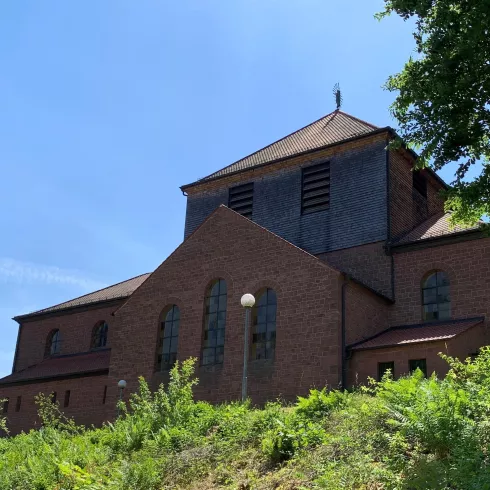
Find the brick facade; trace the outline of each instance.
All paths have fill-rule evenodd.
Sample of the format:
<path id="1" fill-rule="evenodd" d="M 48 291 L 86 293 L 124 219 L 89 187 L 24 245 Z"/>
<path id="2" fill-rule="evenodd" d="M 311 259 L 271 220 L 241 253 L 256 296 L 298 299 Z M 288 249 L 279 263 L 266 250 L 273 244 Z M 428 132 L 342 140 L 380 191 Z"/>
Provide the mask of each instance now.
<path id="1" fill-rule="evenodd" d="M 369 287 L 392 299 L 393 294 L 392 281 L 392 262 L 391 257 L 386 251 L 386 242 L 382 241 L 333 251 L 323 254 L 318 254 L 318 257 L 324 260 L 335 268 L 345 272 Z"/>
<path id="2" fill-rule="evenodd" d="M 32 427 L 39 427 L 40 423 L 37 413 L 34 397 L 40 393 L 49 394 L 56 392 L 60 408 L 68 417 L 73 417 L 77 423 L 88 426 L 93 425 L 100 426 L 106 418 L 107 407 L 104 403 L 104 392 L 107 385 L 107 375 L 91 376 L 55 381 L 38 382 L 5 387 L 0 387 L 0 399 L 9 398 L 8 412 L 6 414 L 9 431 L 13 434 L 17 434 L 22 430 L 26 430 Z M 65 393 L 68 389 L 70 392 L 68 408 L 64 406 Z M 20 395 L 21 399 L 20 410 L 16 411 L 17 399 Z M 114 415 L 114 407 L 113 405 L 111 419 Z"/>
<path id="3" fill-rule="evenodd" d="M 203 304 L 206 288 L 214 278 L 226 279 L 228 290 L 224 361 L 222 365 L 199 368 L 197 373 L 200 380 L 196 393 L 198 397 L 213 401 L 236 399 L 240 396 L 243 355 L 244 311 L 240 304 L 240 297 L 246 292 L 255 292 L 266 286 L 275 290 L 277 295 L 277 328 L 276 355 L 274 361 L 250 361 L 249 391 L 253 400 L 260 403 L 267 399 L 280 397 L 293 399 L 313 386 L 339 385 L 340 337 L 340 274 L 319 260 L 228 209 L 221 207 L 162 264 L 115 315 L 116 323 L 111 361 L 111 400 L 116 398 L 115 382 L 123 377 L 128 383 L 129 391 L 134 390 L 140 375 L 151 381 L 154 387 L 163 379 L 159 373 L 155 374 L 155 351 L 160 313 L 169 303 L 178 305 L 181 313 L 178 356 L 181 360 L 191 357 L 200 358 L 203 329 Z M 139 342 L 127 342 L 134 332 L 137 324 Z"/>
<path id="4" fill-rule="evenodd" d="M 67 318 L 66 312 L 60 312 L 29 321 L 25 321 L 20 328 L 18 350 L 15 362 L 16 371 L 22 370 L 31 365 L 39 363 L 43 360 L 47 340 L 50 332 L 59 329 L 61 336 L 60 355 L 73 354 L 90 350 L 93 329 L 98 322 L 106 321 L 109 327 L 106 347 L 110 347 L 112 334 L 112 313 L 123 301 L 111 302 L 110 306 L 98 306 L 94 308 L 82 308 L 74 309 Z"/>
<path id="5" fill-rule="evenodd" d="M 143 275 L 114 286 L 110 302 L 104 291 L 92 293 L 92 304 L 70 302 L 70 307 L 17 317 L 21 325 L 13 375 L 0 380 L 0 398 L 9 397 L 8 422 L 13 433 L 38 425 L 33 396 L 56 391 L 62 406 L 65 392 L 70 389 L 70 405 L 64 411 L 79 423 L 97 425 L 114 418 L 119 379 L 127 380 L 126 397 L 137 388 L 139 375 L 145 377 L 153 389 L 168 379 L 168 373 L 157 372 L 156 362 L 161 316 L 166 306 L 177 305 L 181 312 L 177 356 L 181 360 L 191 357 L 198 358 L 196 397 L 216 402 L 240 399 L 242 376 L 244 333 L 244 311 L 239 300 L 246 291 L 255 294 L 264 287 L 272 288 L 277 294 L 276 347 L 273 359 L 250 360 L 248 377 L 249 395 L 255 404 L 278 398 L 293 400 L 313 387 L 352 385 L 377 376 L 379 362 L 395 362 L 395 376 L 407 374 L 409 359 L 426 359 L 428 371 L 443 374 L 448 368 L 438 355 L 439 351 L 463 358 L 490 342 L 490 239 L 474 235 L 452 240 L 396 240 L 442 211 L 441 182 L 427 169 L 427 198 L 413 188 L 413 155 L 404 149 L 387 150 L 392 130 L 372 128 L 373 134 L 362 135 L 344 142 L 187 186 L 188 199 L 184 242 L 150 275 Z M 400 342 L 383 348 L 361 347 L 392 330 L 418 328 L 422 320 L 421 280 L 429 271 L 444 270 L 450 279 L 451 322 L 479 317 L 478 324 L 444 339 L 430 335 L 430 325 L 421 325 L 428 337 L 409 343 Z M 223 364 L 201 366 L 204 331 L 205 297 L 209 285 L 216 279 L 227 281 L 227 306 Z M 330 209 L 301 215 L 301 168 L 328 160 L 330 164 Z M 254 181 L 253 215 L 251 221 L 226 208 L 230 186 Z M 108 350 L 89 353 L 94 325 L 103 320 L 109 324 Z M 46 372 L 47 361 L 43 361 L 47 337 L 58 328 L 62 337 L 61 350 Z M 86 370 L 98 355 L 99 369 L 91 373 Z M 58 361 L 65 366 L 64 371 L 52 372 Z M 22 397 L 20 411 L 15 410 L 18 395 Z"/>

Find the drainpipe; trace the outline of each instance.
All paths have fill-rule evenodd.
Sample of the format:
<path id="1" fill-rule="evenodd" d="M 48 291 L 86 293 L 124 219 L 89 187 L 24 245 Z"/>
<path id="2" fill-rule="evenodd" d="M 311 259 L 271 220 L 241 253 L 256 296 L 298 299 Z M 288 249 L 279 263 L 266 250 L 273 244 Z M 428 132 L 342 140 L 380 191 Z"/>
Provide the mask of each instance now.
<path id="1" fill-rule="evenodd" d="M 344 280 L 342 284 L 341 291 L 341 387 L 343 390 L 346 389 L 347 383 L 347 368 L 346 363 L 347 359 L 346 354 L 346 288 L 348 284 L 349 276 L 344 273 L 343 276 Z"/>

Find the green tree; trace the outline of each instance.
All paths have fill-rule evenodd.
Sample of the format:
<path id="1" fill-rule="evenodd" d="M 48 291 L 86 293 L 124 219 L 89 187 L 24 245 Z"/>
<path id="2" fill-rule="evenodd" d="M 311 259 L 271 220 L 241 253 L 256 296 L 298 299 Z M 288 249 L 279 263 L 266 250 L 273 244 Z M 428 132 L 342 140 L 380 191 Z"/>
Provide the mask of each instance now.
<path id="1" fill-rule="evenodd" d="M 430 165 L 437 170 L 452 162 L 456 162 L 455 180 L 447 193 L 446 207 L 453 210 L 452 222 L 467 225 L 475 224 L 482 215 L 490 213 L 490 0 L 385 0 L 385 10 L 375 16 L 379 19 L 394 13 L 406 20 L 413 18 L 416 22 L 413 34 L 416 44 L 417 56 L 409 59 L 401 72 L 390 77 L 386 84 L 386 89 L 399 93 L 391 107 L 392 113 L 399 123 L 400 135 L 408 146 L 419 151 L 418 169 Z M 482 162 L 482 172 L 470 182 L 463 180 L 469 168 L 477 162 Z"/>

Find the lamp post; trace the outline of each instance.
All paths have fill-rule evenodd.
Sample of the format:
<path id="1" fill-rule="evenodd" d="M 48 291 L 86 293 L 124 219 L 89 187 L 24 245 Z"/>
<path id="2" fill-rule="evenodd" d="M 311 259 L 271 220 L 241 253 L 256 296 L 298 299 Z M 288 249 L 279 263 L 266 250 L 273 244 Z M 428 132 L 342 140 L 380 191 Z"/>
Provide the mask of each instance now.
<path id="1" fill-rule="evenodd" d="M 118 382 L 119 394 L 119 400 L 117 413 L 118 419 L 120 415 L 120 402 L 122 402 L 123 396 L 123 392 L 126 387 L 127 384 L 125 380 L 121 380 Z"/>
<path id="2" fill-rule="evenodd" d="M 241 304 L 245 309 L 245 318 L 244 341 L 244 360 L 242 382 L 242 402 L 245 402 L 247 398 L 247 389 L 248 355 L 249 330 L 250 318 L 250 309 L 254 306 L 255 302 L 255 298 L 252 294 L 246 293 L 241 298 Z"/>

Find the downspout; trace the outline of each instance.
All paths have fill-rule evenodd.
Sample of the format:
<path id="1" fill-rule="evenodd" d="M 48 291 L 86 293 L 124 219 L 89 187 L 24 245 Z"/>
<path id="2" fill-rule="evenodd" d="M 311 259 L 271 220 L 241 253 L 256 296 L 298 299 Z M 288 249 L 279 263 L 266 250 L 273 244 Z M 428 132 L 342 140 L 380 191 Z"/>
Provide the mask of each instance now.
<path id="1" fill-rule="evenodd" d="M 349 276 L 344 273 L 343 276 L 344 280 L 342 284 L 341 291 L 341 388 L 345 391 L 347 384 L 347 367 L 346 344 L 346 288 L 348 284 Z"/>
<path id="2" fill-rule="evenodd" d="M 391 287 L 391 298 L 394 302 L 395 298 L 394 267 L 394 258 L 390 248 L 391 238 L 391 195 L 390 162 L 390 153 L 389 146 L 391 140 L 387 139 L 386 154 L 386 197 L 387 219 L 387 239 L 385 247 L 385 251 L 390 257 L 391 279 L 390 277 Z"/>

